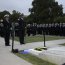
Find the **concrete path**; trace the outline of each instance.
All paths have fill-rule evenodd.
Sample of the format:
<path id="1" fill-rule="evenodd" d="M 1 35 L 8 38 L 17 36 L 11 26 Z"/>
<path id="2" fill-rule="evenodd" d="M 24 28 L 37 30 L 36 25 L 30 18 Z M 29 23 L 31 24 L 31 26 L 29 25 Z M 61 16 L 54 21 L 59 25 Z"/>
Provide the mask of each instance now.
<path id="1" fill-rule="evenodd" d="M 47 50 L 45 51 L 44 49 L 40 54 L 39 52 L 38 57 L 42 58 L 42 59 L 50 62 L 58 65 L 61 65 L 65 63 L 65 47 L 61 46 L 63 47 L 56 47 L 50 48 Z"/>
<path id="2" fill-rule="evenodd" d="M 11 52 L 11 46 L 7 47 L 4 46 L 4 39 L 2 38 L 0 38 L 0 65 L 32 65 L 32 64 L 20 58 L 12 53 Z"/>
<path id="3" fill-rule="evenodd" d="M 26 49 L 30 49 L 38 47 L 44 47 L 44 42 L 37 42 L 29 43 L 24 45 L 20 45 L 19 42 L 15 41 L 14 43 L 14 47 L 15 49 L 18 48 L 20 50 Z M 62 39 L 58 40 L 46 41 L 46 47 L 56 47 L 61 46 L 58 44 L 62 44 L 65 43 L 65 39 Z"/>
<path id="4" fill-rule="evenodd" d="M 11 52 L 11 46 L 7 47 L 6 47 L 4 43 L 4 39 L 2 38 L 0 38 L 0 65 L 32 65 L 32 64 L 18 57 L 12 53 Z M 18 44 L 20 43 L 16 41 L 14 43 L 14 49 L 18 49 L 21 50 L 26 49 L 30 49 L 38 47 L 43 47 L 44 46 L 44 42 L 35 42 L 22 45 Z M 46 41 L 46 46 L 49 47 L 53 47 L 60 46 L 57 44 L 60 44 L 65 43 L 65 39 L 60 39 L 60 40 Z M 10 44 L 12 44 L 12 41 L 10 39 Z"/>

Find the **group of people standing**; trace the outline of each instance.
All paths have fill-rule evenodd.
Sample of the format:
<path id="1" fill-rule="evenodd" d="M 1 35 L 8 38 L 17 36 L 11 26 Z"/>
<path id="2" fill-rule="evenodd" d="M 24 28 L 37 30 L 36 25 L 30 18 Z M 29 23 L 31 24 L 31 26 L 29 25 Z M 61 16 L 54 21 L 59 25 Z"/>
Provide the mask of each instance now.
<path id="1" fill-rule="evenodd" d="M 14 32 L 15 30 L 15 36 L 17 32 L 18 37 L 19 35 L 20 44 L 25 44 L 24 41 L 24 37 L 26 33 L 29 37 L 32 33 L 33 36 L 40 34 L 40 35 L 44 35 L 44 33 L 47 35 L 56 35 L 65 36 L 65 23 L 56 23 L 42 24 L 33 23 L 31 24 L 26 24 L 21 16 L 18 18 L 18 19 L 17 23 L 14 23 L 16 25 L 13 25 L 15 27 Z M 10 46 L 9 39 L 10 41 L 10 35 L 12 32 L 12 28 L 13 30 L 12 25 L 12 24 L 13 22 L 10 20 L 9 15 L 5 15 L 3 20 L 1 20 L 2 24 L 0 22 L 0 31 L 1 29 L 0 34 L 3 33 L 2 35 L 4 38 L 5 42 L 5 46 Z M 18 28 L 18 29 L 17 30 L 17 28 Z"/>
<path id="2" fill-rule="evenodd" d="M 35 35 L 39 35 L 37 34 L 43 35 L 45 33 L 47 35 L 54 35 L 65 36 L 65 23 L 51 23 L 47 24 L 49 23 L 43 24 L 38 24 L 34 23 L 32 24 L 28 24 L 26 28 L 27 28 L 27 33 L 29 37 L 32 33 L 33 37 Z"/>
<path id="3" fill-rule="evenodd" d="M 12 28 L 13 30 L 12 25 L 13 21 L 12 23 L 11 21 L 8 14 L 4 15 L 4 16 L 1 26 L 2 24 L 3 31 L 3 35 L 5 42 L 5 46 L 10 46 L 10 36 L 12 35 L 10 35 L 12 32 Z M 25 29 L 24 25 L 25 25 L 22 17 L 20 16 L 18 20 L 19 32 L 19 36 L 20 44 L 24 44 L 24 27 Z M 15 26 L 14 25 L 14 27 L 15 27 Z M 15 32 L 15 29 L 14 30 Z"/>

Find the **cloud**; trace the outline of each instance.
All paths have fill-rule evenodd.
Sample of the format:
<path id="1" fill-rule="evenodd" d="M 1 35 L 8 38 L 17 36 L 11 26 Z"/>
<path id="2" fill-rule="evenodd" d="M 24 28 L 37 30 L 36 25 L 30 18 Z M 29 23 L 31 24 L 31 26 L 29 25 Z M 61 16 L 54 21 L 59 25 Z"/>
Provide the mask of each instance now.
<path id="1" fill-rule="evenodd" d="M 56 0 L 60 5 L 61 3 L 63 7 L 63 11 L 65 14 L 65 0 Z"/>
<path id="2" fill-rule="evenodd" d="M 28 9 L 32 7 L 31 3 L 32 3 L 33 0 L 0 0 L 0 11 L 7 10 L 11 12 L 14 10 L 18 11 L 25 14 L 26 15 L 28 15 L 29 14 Z M 55 0 L 58 1 L 59 4 L 62 4 L 64 9 L 63 10 L 65 13 L 65 0 Z"/>
<path id="3" fill-rule="evenodd" d="M 0 3 L 0 11 L 7 10 L 11 12 L 13 11 L 11 10 L 16 10 L 20 12 L 25 14 L 29 14 L 28 9 L 32 7 L 31 2 L 32 4 L 32 0 L 1 0 Z"/>

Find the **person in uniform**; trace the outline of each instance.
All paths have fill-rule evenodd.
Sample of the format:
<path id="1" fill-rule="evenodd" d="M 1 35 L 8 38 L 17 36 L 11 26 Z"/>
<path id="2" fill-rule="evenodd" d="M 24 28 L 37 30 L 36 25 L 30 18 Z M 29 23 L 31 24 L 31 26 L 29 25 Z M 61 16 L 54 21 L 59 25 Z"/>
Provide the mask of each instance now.
<path id="1" fill-rule="evenodd" d="M 4 17 L 3 21 L 3 25 L 4 35 L 5 42 L 5 46 L 10 46 L 9 42 L 10 36 L 10 32 L 11 24 L 9 19 L 9 15 L 7 13 Z"/>
<path id="2" fill-rule="evenodd" d="M 31 34 L 31 25 L 29 24 L 28 23 L 26 28 L 27 28 L 26 34 L 27 33 L 28 36 L 32 35 Z"/>
<path id="3" fill-rule="evenodd" d="M 36 34 L 37 28 L 37 24 L 35 23 L 33 23 L 33 29 L 32 27 L 33 32 L 33 36 L 37 35 Z"/>
<path id="4" fill-rule="evenodd" d="M 1 18 L 0 23 L 0 36 L 3 37 L 3 20 Z"/>
<path id="5" fill-rule="evenodd" d="M 18 20 L 19 26 L 19 36 L 20 44 L 26 44 L 24 42 L 25 30 L 25 23 L 21 15 Z"/>

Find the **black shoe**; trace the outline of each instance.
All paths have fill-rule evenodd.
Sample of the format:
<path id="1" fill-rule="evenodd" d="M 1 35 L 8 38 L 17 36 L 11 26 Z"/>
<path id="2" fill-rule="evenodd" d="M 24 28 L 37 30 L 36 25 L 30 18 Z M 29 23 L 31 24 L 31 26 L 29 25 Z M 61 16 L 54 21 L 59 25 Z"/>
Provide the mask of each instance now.
<path id="1" fill-rule="evenodd" d="M 4 45 L 7 46 L 12 46 L 10 45 Z"/>
<path id="2" fill-rule="evenodd" d="M 20 45 L 26 44 L 24 43 L 20 43 Z"/>

